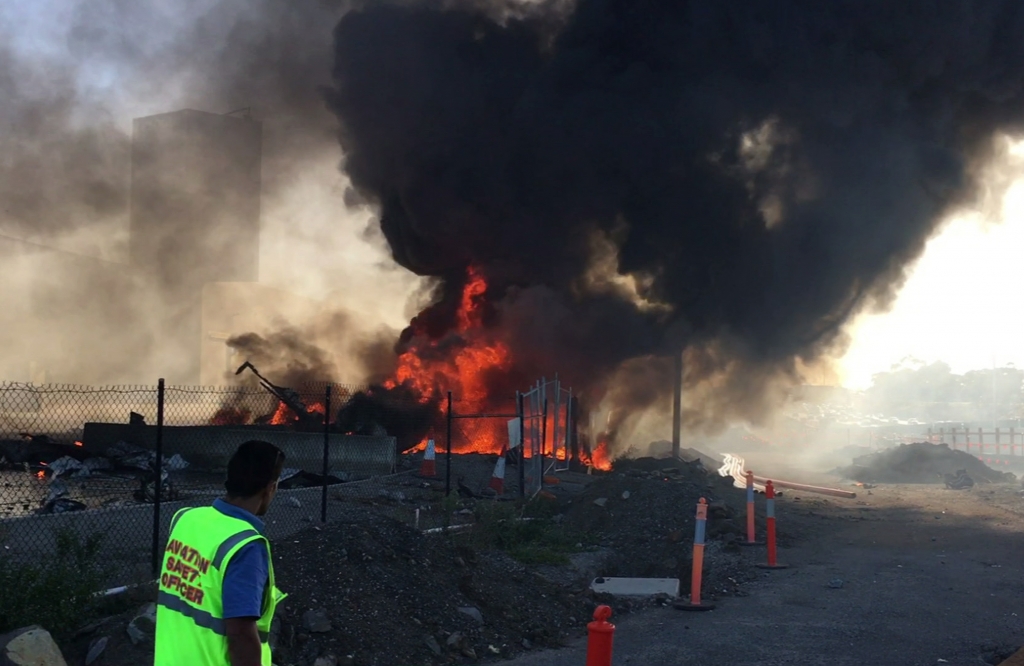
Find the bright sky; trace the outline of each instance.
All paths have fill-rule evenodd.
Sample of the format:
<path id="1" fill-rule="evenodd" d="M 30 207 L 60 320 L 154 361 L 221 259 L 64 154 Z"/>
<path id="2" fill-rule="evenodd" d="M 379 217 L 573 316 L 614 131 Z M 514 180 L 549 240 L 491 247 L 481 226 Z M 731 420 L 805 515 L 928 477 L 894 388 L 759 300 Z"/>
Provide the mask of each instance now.
<path id="1" fill-rule="evenodd" d="M 1019 175 L 1007 192 L 1001 208 L 1001 220 L 986 220 L 979 214 L 954 218 L 928 245 L 923 257 L 909 270 L 909 277 L 891 311 L 885 314 L 862 316 L 851 328 L 853 344 L 841 362 L 844 384 L 852 388 L 864 388 L 870 385 L 872 373 L 885 371 L 909 355 L 927 362 L 943 360 L 957 373 L 1010 363 L 1024 367 L 1024 303 L 1021 298 L 1024 282 L 1024 149 L 1023 142 L 1011 150 L 1011 167 Z"/>

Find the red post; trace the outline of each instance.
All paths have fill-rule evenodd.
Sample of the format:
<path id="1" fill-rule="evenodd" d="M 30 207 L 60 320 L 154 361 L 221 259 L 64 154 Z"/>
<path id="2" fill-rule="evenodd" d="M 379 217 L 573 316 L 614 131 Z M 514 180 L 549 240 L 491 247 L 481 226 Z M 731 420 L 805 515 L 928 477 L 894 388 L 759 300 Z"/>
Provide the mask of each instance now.
<path id="1" fill-rule="evenodd" d="M 611 666 L 615 626 L 607 621 L 612 615 L 612 609 L 606 605 L 601 605 L 596 608 L 593 616 L 594 620 L 588 624 L 588 642 L 586 666 Z"/>
<path id="2" fill-rule="evenodd" d="M 767 564 L 763 564 L 757 565 L 761 568 L 768 569 L 780 569 L 787 568 L 788 565 L 778 564 L 777 560 L 776 537 L 775 502 L 774 484 L 770 479 L 765 484 L 766 492 L 766 519 L 767 541 Z"/>

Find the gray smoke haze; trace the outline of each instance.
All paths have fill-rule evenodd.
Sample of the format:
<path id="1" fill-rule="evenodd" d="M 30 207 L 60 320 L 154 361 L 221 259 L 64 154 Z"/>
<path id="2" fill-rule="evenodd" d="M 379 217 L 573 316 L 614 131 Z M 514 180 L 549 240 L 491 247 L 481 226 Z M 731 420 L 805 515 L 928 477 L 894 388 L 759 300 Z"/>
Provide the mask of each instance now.
<path id="1" fill-rule="evenodd" d="M 176 365 L 175 352 L 160 345 L 156 312 L 170 308 L 148 294 L 127 264 L 131 118 L 186 108 L 222 113 L 248 106 L 263 125 L 263 203 L 267 263 L 278 282 L 300 290 L 307 279 L 313 292 L 325 292 L 328 280 L 343 281 L 356 268 L 317 275 L 304 252 L 328 252 L 347 243 L 324 238 L 344 225 L 354 226 L 340 204 L 344 182 L 337 170 L 336 120 L 326 108 L 317 87 L 330 81 L 331 29 L 341 15 L 341 4 L 331 0 L 285 3 L 274 0 L 143 0 L 50 1 L 0 5 L 0 258 L 6 269 L 0 279 L 0 379 L 24 379 L 30 361 L 47 370 L 49 380 L 96 383 L 153 381 Z M 358 283 L 362 302 L 373 301 L 375 286 L 369 278 Z M 47 250 L 18 239 L 59 247 L 107 261 Z M 402 280 L 391 274 L 380 292 L 400 291 Z M 352 304 L 343 294 L 333 300 L 341 310 Z M 379 308 L 367 315 L 372 323 L 386 314 Z M 331 219 L 319 212 L 334 207 Z"/>
<path id="2" fill-rule="evenodd" d="M 275 321 L 266 334 L 247 333 L 231 337 L 226 343 L 241 358 L 254 364 L 262 374 L 277 385 L 301 388 L 304 384 L 337 380 L 341 378 L 367 378 L 373 381 L 382 381 L 393 368 L 395 331 L 388 330 L 366 333 L 353 324 L 351 316 L 343 312 L 329 311 L 320 316 L 307 319 L 301 327 Z"/>
<path id="3" fill-rule="evenodd" d="M 704 0 L 579 0 L 568 14 L 563 3 L 423 2 L 370 3 L 344 16 L 335 31 L 334 85 L 326 96 L 341 125 L 344 168 L 361 198 L 380 207 L 380 225 L 399 264 L 457 285 L 471 263 L 487 276 L 495 326 L 509 326 L 507 340 L 537 374 L 558 369 L 568 381 L 600 394 L 616 376 L 616 404 L 636 410 L 671 394 L 648 386 L 657 373 L 614 370 L 682 347 L 688 349 L 687 392 L 710 401 L 689 406 L 688 421 L 694 426 L 763 415 L 776 381 L 796 378 L 800 363 L 813 364 L 842 342 L 840 327 L 861 309 L 887 306 L 904 278 L 904 270 L 947 214 L 974 201 L 979 170 L 991 155 L 997 133 L 1020 135 L 1024 121 L 1024 5 L 1014 0 L 819 2 L 767 0 L 727 3 Z M 595 250 L 601 243 L 615 247 L 618 273 L 635 278 L 629 290 L 595 274 Z"/>
<path id="4" fill-rule="evenodd" d="M 269 122 L 270 190 L 281 185 L 273 179 L 284 176 L 273 162 L 294 160 L 309 152 L 311 144 L 324 145 L 333 130 L 332 118 L 324 110 L 316 86 L 329 81 L 331 23 L 341 14 L 337 1 L 282 3 L 271 0 L 211 0 L 181 4 L 154 1 L 103 0 L 60 7 L 53 3 L 39 3 L 39 21 L 62 25 L 63 48 L 34 48 L 30 42 L 20 46 L 15 37 L 24 17 L 9 8 L 0 18 L 0 110 L 0 223 L 4 228 L 38 236 L 123 215 L 127 200 L 130 116 L 121 115 L 125 109 L 154 114 L 186 105 L 222 113 L 246 106 Z"/>

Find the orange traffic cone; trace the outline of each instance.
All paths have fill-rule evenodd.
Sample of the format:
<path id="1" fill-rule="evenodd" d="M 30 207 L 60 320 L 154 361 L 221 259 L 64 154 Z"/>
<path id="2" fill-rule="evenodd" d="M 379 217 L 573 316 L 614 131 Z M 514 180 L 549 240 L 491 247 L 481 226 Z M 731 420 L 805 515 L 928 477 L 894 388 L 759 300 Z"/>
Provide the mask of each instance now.
<path id="1" fill-rule="evenodd" d="M 429 439 L 427 445 L 418 476 L 431 478 L 436 477 L 436 470 L 435 461 L 436 457 L 435 444 L 433 439 Z"/>
<path id="2" fill-rule="evenodd" d="M 498 458 L 491 479 L 489 483 L 489 487 L 494 490 L 497 495 L 500 496 L 504 493 L 504 482 L 506 463 L 506 457 L 504 451 Z"/>

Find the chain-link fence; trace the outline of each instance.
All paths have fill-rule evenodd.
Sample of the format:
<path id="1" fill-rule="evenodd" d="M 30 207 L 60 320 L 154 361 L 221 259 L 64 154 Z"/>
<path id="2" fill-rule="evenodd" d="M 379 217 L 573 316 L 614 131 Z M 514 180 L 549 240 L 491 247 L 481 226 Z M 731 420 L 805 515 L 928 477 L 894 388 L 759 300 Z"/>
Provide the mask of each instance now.
<path id="1" fill-rule="evenodd" d="M 110 572 L 111 585 L 150 580 L 173 513 L 181 507 L 207 504 L 222 493 L 227 461 L 240 443 L 254 438 L 272 442 L 285 452 L 286 459 L 277 497 L 266 517 L 268 536 L 279 539 L 320 520 L 329 520 L 354 503 L 374 505 L 380 511 L 413 523 L 417 509 L 402 490 L 423 483 L 412 479 L 411 457 L 400 453 L 416 444 L 388 434 L 409 432 L 401 406 L 369 415 L 349 408 L 359 389 L 335 384 L 308 385 L 296 390 L 250 386 L 228 388 L 168 386 L 86 387 L 0 383 L 0 545 L 5 556 L 43 563 L 55 554 L 57 535 L 68 530 L 79 535 L 103 534 L 102 557 Z"/>
<path id="2" fill-rule="evenodd" d="M 283 450 L 286 458 L 277 496 L 265 518 L 270 539 L 284 538 L 315 522 L 332 520 L 353 511 L 372 511 L 430 531 L 471 521 L 474 500 L 512 501 L 533 496 L 542 487 L 542 462 L 556 449 L 540 447 L 556 421 L 524 410 L 524 394 L 501 401 L 489 400 L 486 411 L 470 397 L 447 397 L 438 404 L 393 391 L 373 395 L 374 390 L 326 383 L 285 390 L 261 378 L 259 383 L 234 387 L 158 386 L 88 387 L 0 383 L 0 555 L 39 563 L 55 556 L 57 535 L 67 531 L 83 536 L 102 534 L 102 556 L 113 586 L 151 580 L 173 515 L 181 507 L 206 505 L 222 494 L 227 462 L 240 443 L 254 438 L 269 441 Z M 433 442 L 434 461 L 426 461 L 429 440 Z"/>

